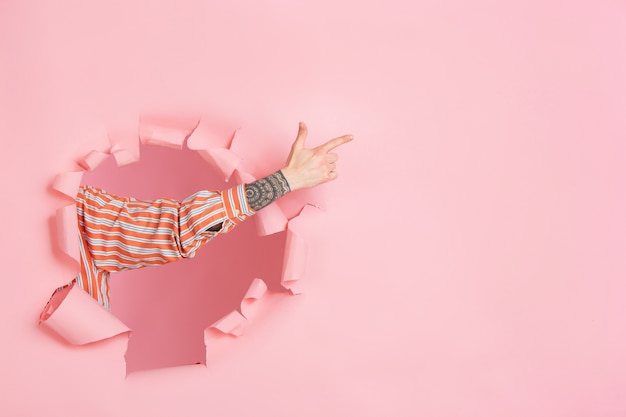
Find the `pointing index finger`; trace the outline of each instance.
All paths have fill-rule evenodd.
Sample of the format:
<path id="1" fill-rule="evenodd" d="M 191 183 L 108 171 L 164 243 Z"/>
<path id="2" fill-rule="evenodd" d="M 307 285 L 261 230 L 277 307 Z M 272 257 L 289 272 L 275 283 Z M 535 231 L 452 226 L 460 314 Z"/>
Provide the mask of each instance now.
<path id="1" fill-rule="evenodd" d="M 324 144 L 319 146 L 319 150 L 320 149 L 324 152 L 328 152 L 333 149 L 352 140 L 353 140 L 353 135 L 343 135 L 345 136 L 338 137 L 330 140 Z"/>

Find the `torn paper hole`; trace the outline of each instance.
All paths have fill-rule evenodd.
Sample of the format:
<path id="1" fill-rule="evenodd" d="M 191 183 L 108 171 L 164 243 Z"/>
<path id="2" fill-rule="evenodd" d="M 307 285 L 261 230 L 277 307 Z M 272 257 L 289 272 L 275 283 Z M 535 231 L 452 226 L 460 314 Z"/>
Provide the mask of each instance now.
<path id="1" fill-rule="evenodd" d="M 275 203 L 260 212 L 254 218 L 257 225 L 257 236 L 270 239 L 283 238 L 282 251 L 283 265 L 277 264 L 279 281 L 294 294 L 301 291 L 296 284 L 304 275 L 306 256 L 306 246 L 303 238 L 294 227 L 288 227 L 286 217 Z M 100 319 L 94 323 L 105 322 L 101 329 L 99 323 L 85 332 L 71 315 L 82 309 L 82 301 L 75 301 L 77 291 L 93 299 L 77 287 L 73 287 L 66 299 L 57 299 L 55 293 L 49 305 L 54 305 L 58 301 L 58 307 L 46 310 L 46 314 L 42 315 L 42 325 L 52 329 L 71 343 L 82 343 L 87 339 L 89 343 L 111 337 L 111 329 L 138 329 L 134 324 L 126 324 L 115 315 L 107 312 L 94 301 L 97 311 L 112 319 L 116 325 L 106 324 L 106 320 Z M 255 279 L 236 309 L 225 315 L 208 328 L 205 323 L 202 328 L 213 335 L 215 339 L 232 337 L 243 334 L 247 326 L 251 324 L 259 301 L 267 290 L 267 286 L 263 280 Z M 255 179 L 250 173 L 242 170 L 239 160 L 228 148 L 198 149 L 193 152 L 212 168 L 224 177 L 234 173 L 240 182 L 250 182 Z M 139 161 L 140 143 L 137 133 L 133 136 L 130 132 L 117 130 L 109 133 L 111 145 L 110 154 L 114 154 L 118 167 Z M 173 148 L 172 144 L 184 143 L 184 139 L 190 135 L 188 123 L 177 130 L 170 122 L 165 129 L 153 128 L 160 123 L 152 121 L 148 130 L 144 126 L 143 134 L 147 143 L 159 145 L 153 148 Z M 75 207 L 73 205 L 60 208 L 57 219 L 61 233 L 59 239 L 62 250 L 78 259 L 78 240 L 71 238 L 72 234 L 77 237 L 75 211 Z M 74 198 L 83 172 L 62 174 L 57 177 L 56 188 L 65 194 Z M 107 161 L 108 153 L 89 152 L 80 166 L 84 169 L 94 170 L 111 163 Z M 198 151 L 204 151 L 221 161 L 212 163 Z M 287 229 L 293 235 L 285 246 L 284 234 L 279 234 Z M 203 345 L 204 353 L 203 362 L 208 351 Z M 136 335 L 130 343 L 140 338 Z M 193 360 L 183 364 L 200 362 Z M 156 268 L 145 268 L 152 271 Z M 66 302 L 72 303 L 65 307 Z M 298 218 L 302 218 L 304 211 Z M 150 367 L 162 367 L 157 365 Z"/>

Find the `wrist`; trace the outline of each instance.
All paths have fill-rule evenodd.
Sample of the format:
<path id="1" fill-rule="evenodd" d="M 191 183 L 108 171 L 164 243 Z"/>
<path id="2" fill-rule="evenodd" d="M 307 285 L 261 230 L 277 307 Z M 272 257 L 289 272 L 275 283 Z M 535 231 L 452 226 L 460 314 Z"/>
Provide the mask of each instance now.
<path id="1" fill-rule="evenodd" d="M 297 189 L 301 188 L 298 184 L 296 178 L 296 176 L 290 171 L 288 167 L 284 167 L 279 171 L 285 179 L 288 184 L 290 191 L 294 191 Z"/>
<path id="2" fill-rule="evenodd" d="M 245 192 L 247 201 L 250 207 L 255 211 L 257 211 L 272 203 L 287 193 L 291 191 L 290 186 L 285 176 L 281 171 L 277 171 L 277 172 L 245 185 Z"/>

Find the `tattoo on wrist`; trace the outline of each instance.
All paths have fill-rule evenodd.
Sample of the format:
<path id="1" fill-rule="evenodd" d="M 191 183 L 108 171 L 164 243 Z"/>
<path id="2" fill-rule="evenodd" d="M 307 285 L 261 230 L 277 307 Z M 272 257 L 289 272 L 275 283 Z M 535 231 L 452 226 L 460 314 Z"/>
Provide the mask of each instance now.
<path id="1" fill-rule="evenodd" d="M 278 171 L 266 177 L 245 185 L 246 197 L 251 208 L 256 211 L 260 210 L 290 191 L 290 188 L 288 183 L 281 171 Z"/>

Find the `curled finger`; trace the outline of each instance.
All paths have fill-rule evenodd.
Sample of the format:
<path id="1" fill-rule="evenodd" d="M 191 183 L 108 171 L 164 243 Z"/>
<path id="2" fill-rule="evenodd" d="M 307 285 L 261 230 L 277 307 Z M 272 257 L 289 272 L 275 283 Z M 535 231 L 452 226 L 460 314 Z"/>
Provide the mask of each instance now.
<path id="1" fill-rule="evenodd" d="M 338 159 L 339 158 L 338 154 L 334 153 L 329 153 L 327 154 L 326 155 L 326 161 L 329 163 L 335 163 Z"/>

